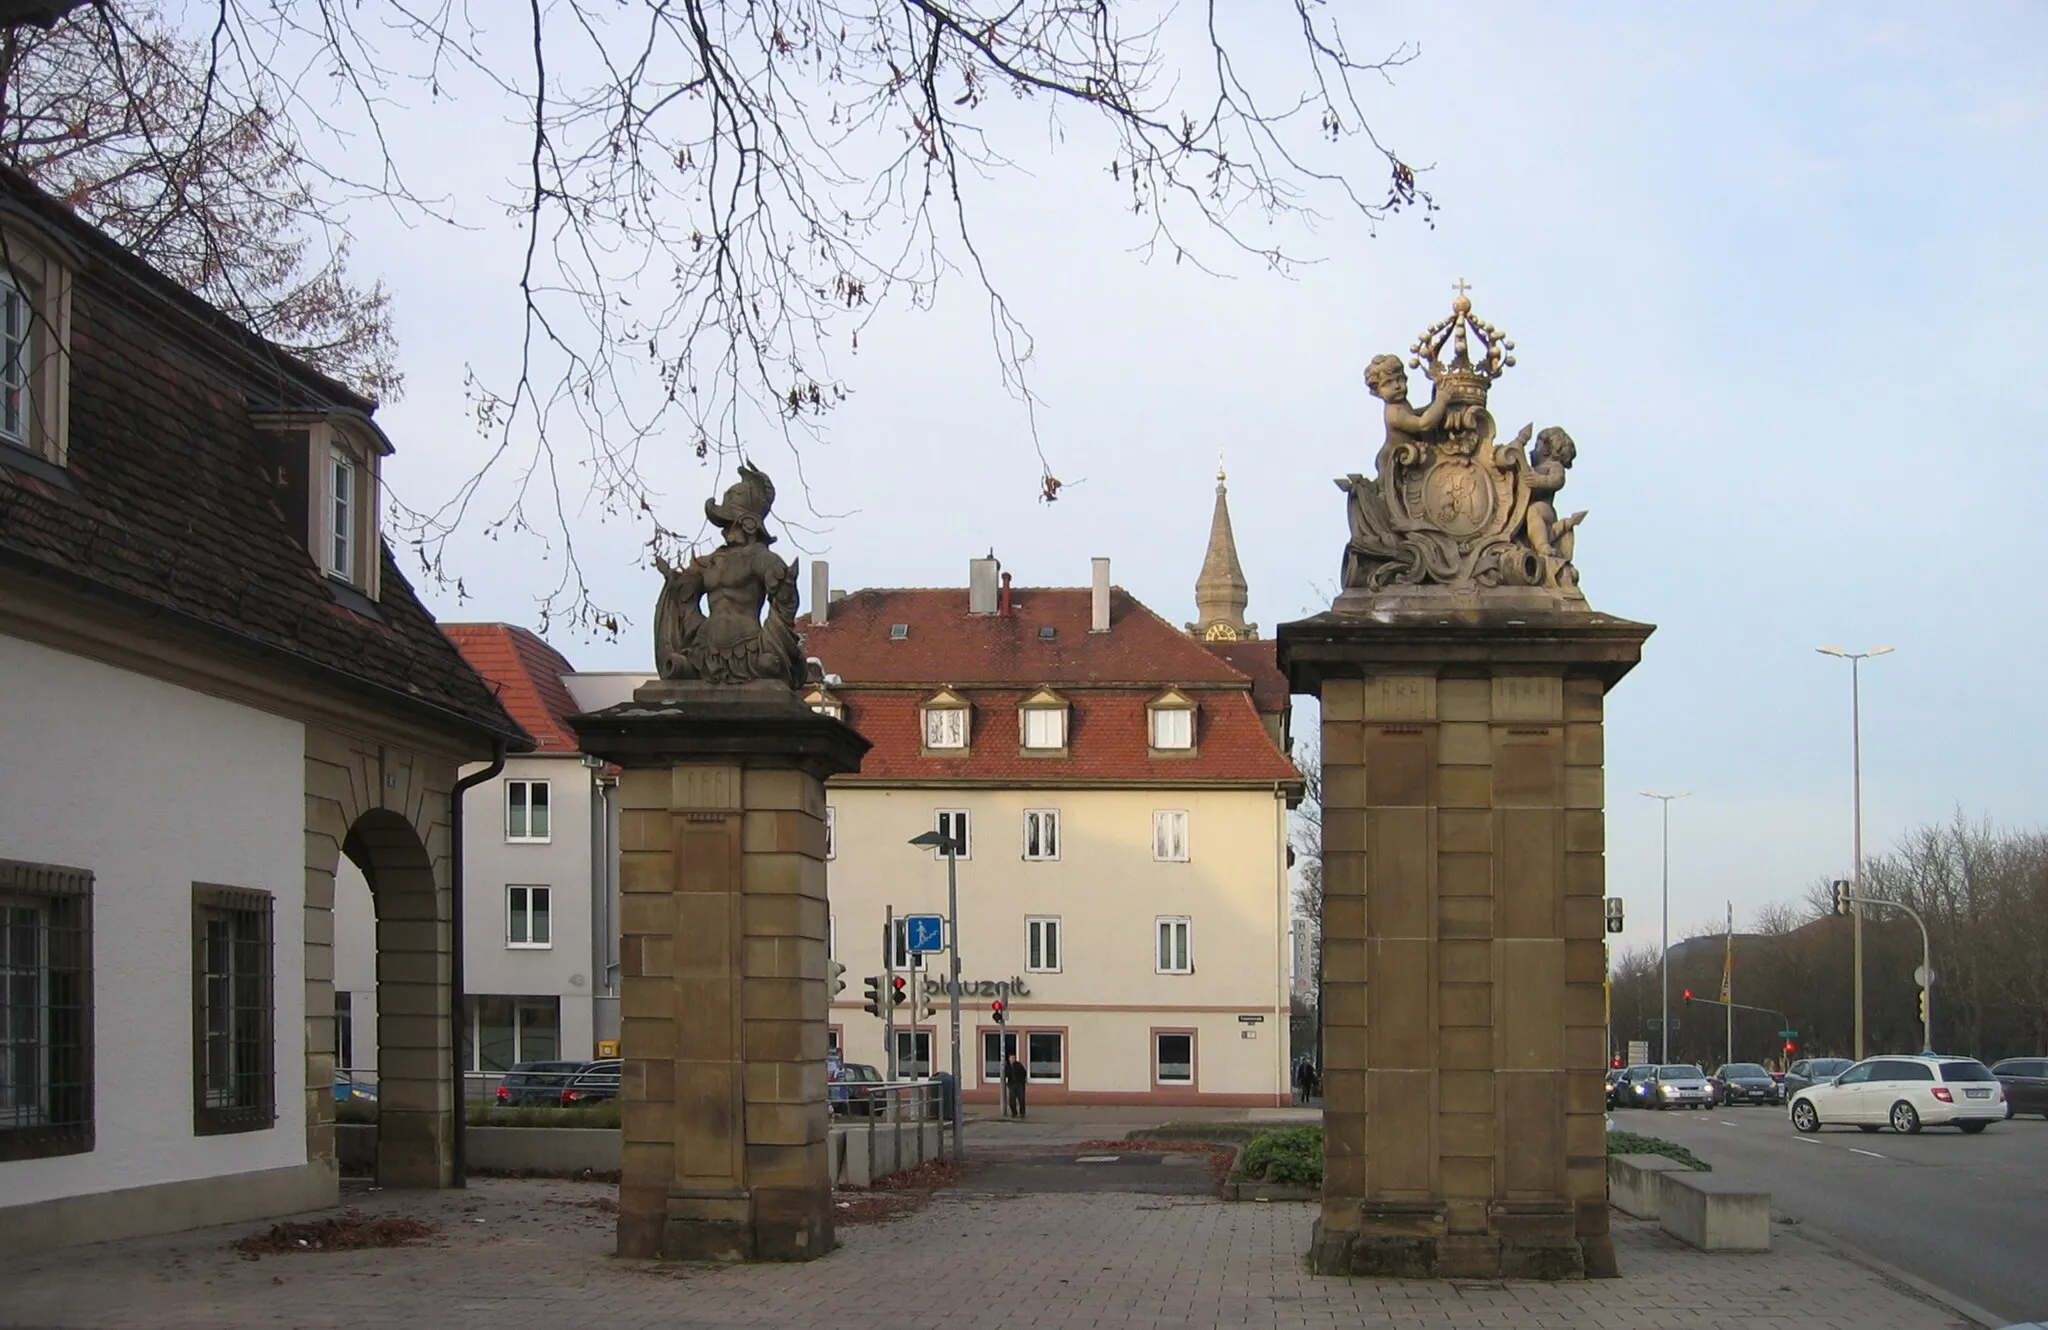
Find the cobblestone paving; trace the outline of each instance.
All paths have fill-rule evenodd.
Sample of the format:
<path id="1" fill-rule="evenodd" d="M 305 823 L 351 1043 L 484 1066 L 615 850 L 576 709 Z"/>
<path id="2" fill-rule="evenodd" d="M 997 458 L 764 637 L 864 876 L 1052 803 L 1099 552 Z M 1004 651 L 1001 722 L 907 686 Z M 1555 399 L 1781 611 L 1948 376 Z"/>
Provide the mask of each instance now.
<path id="1" fill-rule="evenodd" d="M 477 1180 L 467 1193 L 370 1193 L 349 1198 L 366 1213 L 411 1215 L 436 1226 L 436 1237 L 410 1248 L 243 1258 L 227 1244 L 268 1225 L 250 1224 L 0 1261 L 0 1326 L 91 1330 L 98 1327 L 450 1327 L 590 1326 L 618 1330 L 775 1326 L 891 1330 L 937 1326 L 1008 1327 L 1327 1327 L 1394 1324 L 1432 1327 L 1792 1328 L 1803 1330 L 1927 1330 L 1968 1321 L 1780 1226 L 1769 1255 L 1703 1255 L 1677 1246 L 1653 1227 L 1615 1216 L 1624 1280 L 1568 1284 L 1396 1283 L 1311 1277 L 1301 1267 L 1314 1208 L 1306 1204 L 1231 1204 L 1207 1199 L 1123 1194 L 940 1194 L 927 1210 L 896 1222 L 843 1229 L 841 1249 L 820 1263 L 727 1268 L 663 1267 L 611 1258 L 610 1186 L 554 1181 Z"/>

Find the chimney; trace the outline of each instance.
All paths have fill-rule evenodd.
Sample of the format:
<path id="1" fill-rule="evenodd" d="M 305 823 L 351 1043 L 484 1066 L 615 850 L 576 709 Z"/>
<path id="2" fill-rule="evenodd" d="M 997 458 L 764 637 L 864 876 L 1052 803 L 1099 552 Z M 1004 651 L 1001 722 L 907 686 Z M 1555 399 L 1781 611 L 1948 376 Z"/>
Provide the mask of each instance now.
<path id="1" fill-rule="evenodd" d="M 829 584 L 829 566 L 826 560 L 814 560 L 811 565 L 810 618 L 812 626 L 823 626 L 828 623 L 831 594 Z"/>
<path id="2" fill-rule="evenodd" d="M 1105 557 L 1097 557 L 1092 560 L 1093 571 L 1091 633 L 1105 633 L 1110 631 L 1110 560 Z"/>
<path id="3" fill-rule="evenodd" d="M 998 612 L 997 585 L 999 562 L 991 551 L 988 556 L 970 560 L 968 585 L 969 597 L 968 613 L 976 615 L 993 615 Z"/>
<path id="4" fill-rule="evenodd" d="M 1010 617 L 1013 613 L 1012 586 L 1012 575 L 1006 571 L 1001 574 L 1001 584 L 999 596 L 999 614 L 1003 617 Z"/>

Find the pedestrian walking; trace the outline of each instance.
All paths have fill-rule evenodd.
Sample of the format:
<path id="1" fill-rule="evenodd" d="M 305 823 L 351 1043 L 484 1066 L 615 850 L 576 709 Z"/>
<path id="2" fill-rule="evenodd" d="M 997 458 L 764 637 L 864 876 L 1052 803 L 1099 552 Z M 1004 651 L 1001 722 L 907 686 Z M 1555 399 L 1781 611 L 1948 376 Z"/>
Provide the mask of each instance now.
<path id="1" fill-rule="evenodd" d="M 1008 1115 L 1022 1120 L 1026 1115 L 1026 1095 L 1027 1073 L 1025 1066 L 1013 1053 L 1006 1056 L 1002 1078 Z"/>
<path id="2" fill-rule="evenodd" d="M 1309 1090 L 1309 1078 L 1311 1074 L 1311 1065 L 1308 1059 L 1304 1057 L 1297 1059 L 1292 1079 L 1297 1104 L 1304 1104 L 1308 1103 Z"/>
<path id="3" fill-rule="evenodd" d="M 1304 1074 L 1303 1102 L 1306 1106 L 1320 1095 L 1320 1072 L 1312 1061 L 1304 1060 L 1303 1070 Z"/>

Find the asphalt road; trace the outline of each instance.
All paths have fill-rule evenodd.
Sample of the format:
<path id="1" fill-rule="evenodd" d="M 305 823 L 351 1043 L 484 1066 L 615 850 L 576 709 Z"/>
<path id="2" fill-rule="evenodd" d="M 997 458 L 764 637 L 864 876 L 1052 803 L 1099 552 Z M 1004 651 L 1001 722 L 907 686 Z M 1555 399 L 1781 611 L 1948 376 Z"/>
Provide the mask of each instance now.
<path id="1" fill-rule="evenodd" d="M 1771 1193 L 1773 1211 L 1812 1226 L 1961 1298 L 2016 1322 L 2048 1320 L 2048 1120 L 2033 1115 L 1999 1123 L 1972 1137 L 1951 1128 L 1927 1128 L 1917 1136 L 1833 1126 L 1809 1137 L 1794 1132 L 1782 1108 L 1746 1107 L 1695 1111 L 1615 1110 L 1613 1128 L 1678 1141 L 1712 1165 L 1717 1174 Z"/>

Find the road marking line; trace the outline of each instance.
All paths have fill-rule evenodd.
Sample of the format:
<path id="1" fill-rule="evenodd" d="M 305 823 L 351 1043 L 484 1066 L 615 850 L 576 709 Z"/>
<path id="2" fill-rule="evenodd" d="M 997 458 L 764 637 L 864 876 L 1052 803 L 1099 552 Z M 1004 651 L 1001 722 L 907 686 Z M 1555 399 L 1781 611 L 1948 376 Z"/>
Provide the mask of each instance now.
<path id="1" fill-rule="evenodd" d="M 1717 1120 L 1721 1126 L 1722 1125 L 1732 1127 L 1738 1126 L 1739 1124 L 1731 1120 Z"/>
<path id="2" fill-rule="evenodd" d="M 1887 1157 L 1878 1153 L 1854 1147 L 1849 1147 L 1850 1152 L 1859 1154 L 1874 1158 L 1883 1159 Z"/>
<path id="3" fill-rule="evenodd" d="M 1090 1156 L 1078 1156 L 1074 1162 L 1084 1164 L 1107 1163 L 1119 1162 L 1120 1155 L 1092 1155 Z"/>
<path id="4" fill-rule="evenodd" d="M 1799 1135 L 1794 1137 L 1795 1141 L 1802 1143 L 1819 1144 L 1819 1142 L 1811 1136 L 1807 1135 Z"/>

